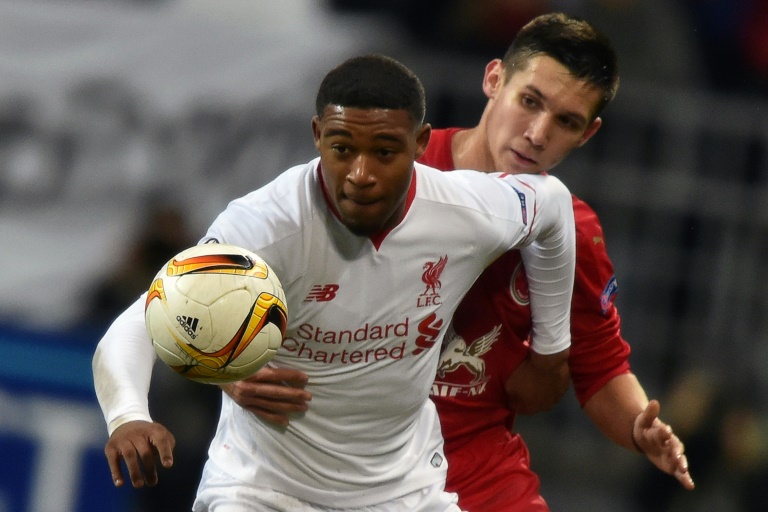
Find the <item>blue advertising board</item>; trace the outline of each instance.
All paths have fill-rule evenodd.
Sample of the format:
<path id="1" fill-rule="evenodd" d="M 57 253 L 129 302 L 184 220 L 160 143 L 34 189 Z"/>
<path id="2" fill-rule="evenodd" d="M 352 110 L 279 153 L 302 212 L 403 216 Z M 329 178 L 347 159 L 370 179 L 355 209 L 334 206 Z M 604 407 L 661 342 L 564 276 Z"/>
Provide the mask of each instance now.
<path id="1" fill-rule="evenodd" d="M 85 334 L 40 333 L 11 328 L 0 328 L 0 451 L 3 455 L 3 462 L 0 466 L 0 512 L 126 512 L 131 509 L 135 492 L 129 486 L 119 489 L 113 486 L 104 454 L 104 446 L 107 439 L 106 427 L 93 390 L 91 364 L 95 339 Z"/>

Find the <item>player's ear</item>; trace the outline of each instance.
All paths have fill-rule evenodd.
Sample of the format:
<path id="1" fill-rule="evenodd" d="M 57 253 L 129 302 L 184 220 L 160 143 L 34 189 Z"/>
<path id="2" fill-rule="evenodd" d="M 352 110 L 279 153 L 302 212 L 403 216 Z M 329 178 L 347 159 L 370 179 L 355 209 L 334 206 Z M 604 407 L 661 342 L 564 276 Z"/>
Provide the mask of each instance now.
<path id="1" fill-rule="evenodd" d="M 320 128 L 321 123 L 320 119 L 316 114 L 311 121 L 311 126 L 313 134 L 314 140 L 315 145 L 318 150 L 320 149 L 319 144 L 321 132 L 321 126 Z"/>
<path id="2" fill-rule="evenodd" d="M 431 125 L 428 123 L 424 123 L 418 130 L 416 136 L 416 145 L 417 143 L 416 151 L 415 160 L 417 160 L 423 155 L 426 150 L 429 140 L 431 136 Z"/>
<path id="3" fill-rule="evenodd" d="M 600 117 L 596 117 L 589 125 L 584 132 L 577 145 L 577 147 L 581 147 L 583 145 L 591 138 L 596 134 L 602 124 L 602 120 Z"/>
<path id="4" fill-rule="evenodd" d="M 485 94 L 489 99 L 495 96 L 496 92 L 504 85 L 504 67 L 502 61 L 499 59 L 494 59 L 487 64 L 485 70 L 482 87 Z"/>

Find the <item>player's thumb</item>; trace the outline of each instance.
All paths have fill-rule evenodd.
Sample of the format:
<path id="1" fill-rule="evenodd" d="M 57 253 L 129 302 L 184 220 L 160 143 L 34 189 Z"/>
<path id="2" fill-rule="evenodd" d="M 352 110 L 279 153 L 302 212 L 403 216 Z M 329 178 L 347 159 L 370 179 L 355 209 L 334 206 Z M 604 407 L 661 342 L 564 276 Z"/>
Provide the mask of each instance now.
<path id="1" fill-rule="evenodd" d="M 656 418 L 658 418 L 660 410 L 660 403 L 656 399 L 650 400 L 644 411 L 639 415 L 638 420 L 638 427 L 645 429 L 652 427 Z"/>

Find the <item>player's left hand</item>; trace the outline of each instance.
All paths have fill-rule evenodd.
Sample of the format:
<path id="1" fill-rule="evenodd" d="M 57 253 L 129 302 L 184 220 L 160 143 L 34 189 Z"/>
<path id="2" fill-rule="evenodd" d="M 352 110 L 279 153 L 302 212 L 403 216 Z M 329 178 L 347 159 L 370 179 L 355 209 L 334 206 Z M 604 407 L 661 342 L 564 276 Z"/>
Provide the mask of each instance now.
<path id="1" fill-rule="evenodd" d="M 684 444 L 674 433 L 672 427 L 659 419 L 660 403 L 656 400 L 651 400 L 645 410 L 640 413 L 635 419 L 632 434 L 636 447 L 641 450 L 654 465 L 662 471 L 675 477 L 685 489 L 690 490 L 694 489 L 695 485 L 689 472 L 688 462 L 684 452 Z"/>
<path id="2" fill-rule="evenodd" d="M 292 413 L 303 412 L 307 410 L 308 404 L 312 397 L 311 393 L 304 389 L 309 377 L 306 374 L 298 370 L 265 366 L 249 378 L 229 384 L 220 385 L 220 388 L 240 406 L 250 411 L 263 420 L 279 426 L 284 426 L 288 425 Z"/>

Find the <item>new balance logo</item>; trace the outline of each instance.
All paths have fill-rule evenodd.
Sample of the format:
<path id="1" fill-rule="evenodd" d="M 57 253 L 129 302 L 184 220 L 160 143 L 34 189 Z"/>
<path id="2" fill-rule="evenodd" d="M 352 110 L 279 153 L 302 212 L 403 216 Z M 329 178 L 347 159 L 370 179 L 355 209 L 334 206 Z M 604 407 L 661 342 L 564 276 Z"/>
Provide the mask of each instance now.
<path id="1" fill-rule="evenodd" d="M 195 334 L 197 330 L 199 322 L 199 318 L 184 316 L 177 316 L 176 319 L 184 330 L 185 330 L 191 339 L 196 339 L 197 335 Z"/>
<path id="2" fill-rule="evenodd" d="M 304 302 L 310 302 L 314 301 L 321 302 L 327 302 L 334 299 L 339 288 L 339 284 L 326 284 L 324 285 L 314 285 L 304 300 Z"/>

